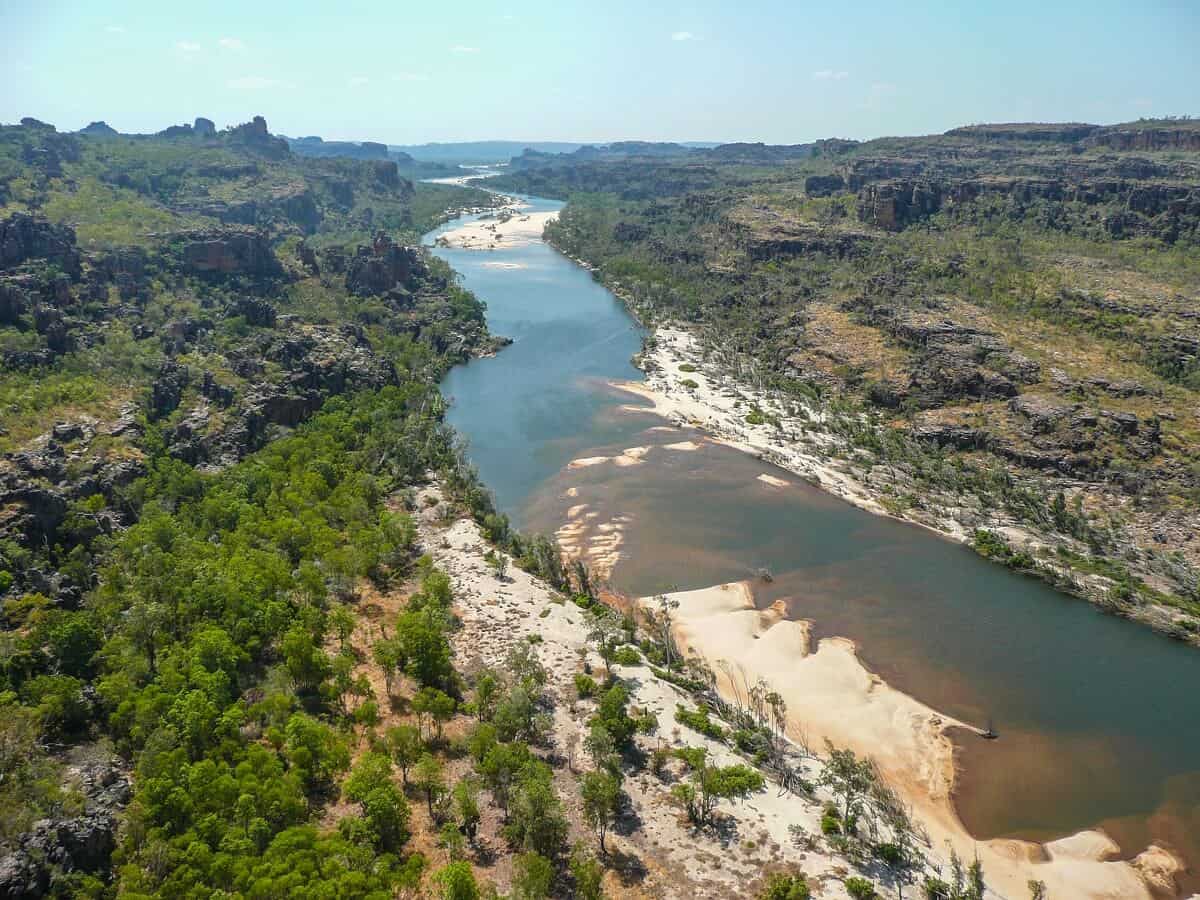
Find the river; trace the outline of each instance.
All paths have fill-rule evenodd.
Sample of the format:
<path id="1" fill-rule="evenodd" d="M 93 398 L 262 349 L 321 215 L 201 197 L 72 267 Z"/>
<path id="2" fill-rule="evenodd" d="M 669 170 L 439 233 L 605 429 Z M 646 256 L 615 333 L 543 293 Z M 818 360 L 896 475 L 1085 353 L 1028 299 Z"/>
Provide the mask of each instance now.
<path id="1" fill-rule="evenodd" d="M 521 527 L 554 533 L 584 504 L 593 516 L 587 527 L 612 547 L 611 585 L 631 596 L 743 580 L 768 567 L 775 580 L 753 587 L 760 607 L 783 598 L 792 617 L 812 620 L 816 634 L 851 637 L 865 663 L 895 687 L 956 718 L 982 725 L 993 720 L 1000 740 L 959 737 L 956 809 L 973 836 L 1045 840 L 1099 826 L 1131 857 L 1155 839 L 1184 856 L 1194 873 L 1200 860 L 1200 653 L 981 559 L 970 551 L 918 527 L 863 512 L 745 454 L 672 428 L 610 383 L 642 378 L 629 359 L 640 347 L 641 331 L 616 298 L 586 271 L 539 240 L 490 251 L 434 248 L 487 305 L 488 327 L 515 342 L 496 356 L 454 368 L 441 387 L 453 402 L 447 419 L 469 442 L 469 454 L 503 510 Z M 561 203 L 529 197 L 530 211 L 553 212 Z M 571 460 L 614 457 L 618 464 L 570 466 Z M 789 482 L 785 491 L 758 479 L 763 474 Z M 461 219 L 426 236 L 429 243 Z"/>

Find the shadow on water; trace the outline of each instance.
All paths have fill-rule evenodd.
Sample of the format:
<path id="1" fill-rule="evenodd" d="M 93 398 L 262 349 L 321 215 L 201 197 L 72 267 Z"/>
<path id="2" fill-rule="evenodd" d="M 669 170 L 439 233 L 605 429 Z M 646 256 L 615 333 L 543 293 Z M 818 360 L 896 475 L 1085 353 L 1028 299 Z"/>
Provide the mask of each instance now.
<path id="1" fill-rule="evenodd" d="M 501 504 L 524 527 L 553 532 L 566 521 L 568 508 L 585 506 L 591 524 L 622 522 L 621 559 L 612 574 L 613 587 L 636 595 L 748 579 L 766 567 L 774 580 L 754 583 L 760 606 L 784 599 L 791 616 L 813 620 L 816 634 L 850 637 L 866 664 L 892 684 L 951 716 L 983 725 L 992 717 L 1001 739 L 956 738 L 961 774 L 955 797 L 960 815 L 975 836 L 1049 839 L 1100 826 L 1131 856 L 1158 839 L 1194 862 L 1200 859 L 1200 653 L 982 560 L 970 551 L 914 526 L 867 514 L 741 453 L 713 444 L 689 429 L 666 431 L 657 416 L 629 412 L 630 396 L 607 387 L 607 381 L 641 378 L 629 361 L 641 334 L 614 298 L 582 270 L 540 243 L 503 251 L 504 261 L 525 264 L 523 269 L 487 268 L 494 254 L 440 249 L 436 251 L 464 275 L 464 284 L 487 301 L 492 330 L 516 339 L 498 358 L 471 363 L 450 373 L 443 387 L 454 399 L 449 421 L 470 439 L 471 456 Z M 573 458 L 617 455 L 643 445 L 650 447 L 640 464 L 567 468 Z M 669 450 L 663 445 L 687 439 L 701 445 L 695 451 Z M 758 480 L 766 472 L 787 482 L 782 488 Z"/>

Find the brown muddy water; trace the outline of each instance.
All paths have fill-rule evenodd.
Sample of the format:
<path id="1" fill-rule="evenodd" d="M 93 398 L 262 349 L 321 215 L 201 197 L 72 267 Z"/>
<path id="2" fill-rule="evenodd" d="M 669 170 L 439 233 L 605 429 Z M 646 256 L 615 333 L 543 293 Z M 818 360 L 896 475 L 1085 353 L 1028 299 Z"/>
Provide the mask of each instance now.
<path id="1" fill-rule="evenodd" d="M 1200 887 L 1200 653 L 1003 569 L 922 528 L 863 512 L 743 453 L 712 443 L 696 431 L 673 429 L 608 382 L 641 377 L 629 362 L 641 335 L 617 300 L 569 260 L 540 243 L 494 252 L 437 250 L 487 304 L 490 327 L 516 341 L 494 359 L 475 361 L 451 371 L 442 387 L 454 404 L 448 419 L 470 441 L 470 455 L 501 506 L 523 528 L 553 533 L 573 521 L 585 545 L 596 538 L 612 552 L 612 587 L 636 595 L 750 579 L 759 606 L 784 599 L 792 616 L 812 621 L 815 635 L 850 637 L 865 663 L 893 685 L 951 716 L 981 725 L 993 721 L 999 740 L 957 735 L 960 772 L 955 804 L 967 828 L 978 838 L 1009 837 L 1046 840 L 1099 826 L 1131 857 L 1156 839 L 1184 856 L 1192 869 L 1187 888 Z M 570 467 L 573 459 L 624 456 L 640 446 L 650 448 L 635 463 Z M 694 451 L 666 447 L 688 440 L 699 445 Z M 780 487 L 760 480 L 762 474 L 787 482 Z M 557 205 L 536 199 L 535 210 Z"/>

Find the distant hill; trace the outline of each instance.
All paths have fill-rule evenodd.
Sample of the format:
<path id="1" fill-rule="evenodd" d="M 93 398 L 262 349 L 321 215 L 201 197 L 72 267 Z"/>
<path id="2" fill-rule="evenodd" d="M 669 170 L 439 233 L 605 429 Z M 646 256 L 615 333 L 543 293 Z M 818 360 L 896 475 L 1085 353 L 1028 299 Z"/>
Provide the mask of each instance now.
<path id="1" fill-rule="evenodd" d="M 592 144 L 577 142 L 499 140 L 487 141 L 432 143 L 413 145 L 389 145 L 390 150 L 410 154 L 415 160 L 455 163 L 489 163 L 504 162 L 529 150 L 544 154 L 571 154 L 585 147 L 608 147 L 617 144 Z M 691 149 L 716 147 L 718 142 L 681 142 L 678 146 Z M 626 142 L 649 146 L 653 144 L 641 142 Z"/>

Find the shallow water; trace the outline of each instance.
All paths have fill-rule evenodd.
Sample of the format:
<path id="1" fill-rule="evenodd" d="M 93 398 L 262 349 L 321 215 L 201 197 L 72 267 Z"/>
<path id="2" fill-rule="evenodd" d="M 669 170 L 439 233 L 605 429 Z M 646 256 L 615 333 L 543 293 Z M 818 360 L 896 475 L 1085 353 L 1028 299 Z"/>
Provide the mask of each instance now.
<path id="1" fill-rule="evenodd" d="M 783 598 L 793 616 L 812 620 L 816 635 L 844 635 L 856 641 L 865 662 L 892 684 L 956 718 L 983 725 L 992 719 L 1000 740 L 959 737 L 958 811 L 974 836 L 1049 839 L 1099 825 L 1131 856 L 1157 838 L 1195 862 L 1200 859 L 1200 653 L 993 565 L 924 529 L 865 513 L 745 454 L 706 441 L 696 431 L 669 430 L 635 398 L 608 385 L 613 380 L 641 380 L 628 359 L 640 346 L 640 331 L 615 298 L 584 270 L 541 243 L 489 252 L 436 249 L 487 304 L 490 328 L 516 341 L 494 359 L 474 361 L 449 373 L 442 388 L 454 401 L 448 421 L 469 439 L 471 457 L 502 507 L 521 527 L 553 532 L 565 522 L 572 506 L 593 531 L 603 524 L 619 535 L 621 557 L 611 575 L 614 588 L 633 594 L 693 588 L 772 573 L 772 582 L 754 581 L 756 600 L 762 607 Z M 567 468 L 572 458 L 619 455 L 629 447 L 651 447 L 638 465 Z M 691 439 L 701 446 L 695 451 L 666 449 L 665 444 Z M 789 483 L 776 488 L 757 479 L 767 472 Z M 554 209 L 558 204 L 536 199 L 535 209 Z"/>

